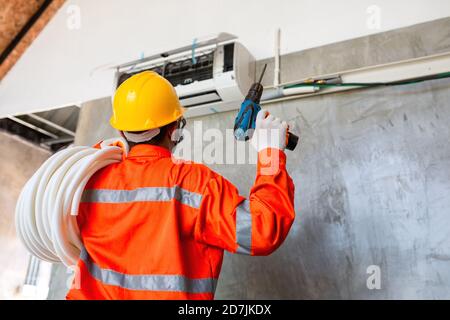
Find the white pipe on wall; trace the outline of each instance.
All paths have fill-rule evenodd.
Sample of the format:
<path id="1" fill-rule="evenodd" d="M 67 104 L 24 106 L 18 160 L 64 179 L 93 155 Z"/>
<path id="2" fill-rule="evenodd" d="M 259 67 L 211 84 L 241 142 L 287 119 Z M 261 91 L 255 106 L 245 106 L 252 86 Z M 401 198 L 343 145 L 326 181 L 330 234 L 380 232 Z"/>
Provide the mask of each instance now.
<path id="1" fill-rule="evenodd" d="M 273 85 L 276 89 L 279 86 L 280 82 L 280 46 L 281 30 L 279 27 L 275 32 L 275 36 L 274 55 L 275 59 L 274 68 L 274 81 Z"/>

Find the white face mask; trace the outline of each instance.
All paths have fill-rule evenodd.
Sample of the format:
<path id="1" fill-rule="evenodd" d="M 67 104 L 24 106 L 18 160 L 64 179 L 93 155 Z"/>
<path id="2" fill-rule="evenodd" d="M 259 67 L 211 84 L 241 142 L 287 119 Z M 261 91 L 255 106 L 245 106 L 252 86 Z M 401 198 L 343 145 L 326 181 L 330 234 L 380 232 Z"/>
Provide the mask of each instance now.
<path id="1" fill-rule="evenodd" d="M 157 129 L 152 129 L 145 131 L 141 133 L 135 133 L 123 131 L 123 133 L 126 139 L 131 142 L 138 143 L 149 141 L 155 137 L 160 133 L 160 128 L 155 128 Z"/>
<path id="2" fill-rule="evenodd" d="M 182 134 L 183 129 L 175 129 L 171 136 L 171 141 L 176 145 L 180 143 L 183 139 L 183 132 Z"/>
<path id="3" fill-rule="evenodd" d="M 180 118 L 182 119 L 178 121 L 177 128 L 172 134 L 171 137 L 172 142 L 174 142 L 175 146 L 181 142 L 182 140 L 183 142 L 183 130 L 186 125 L 186 121 L 184 118 Z"/>

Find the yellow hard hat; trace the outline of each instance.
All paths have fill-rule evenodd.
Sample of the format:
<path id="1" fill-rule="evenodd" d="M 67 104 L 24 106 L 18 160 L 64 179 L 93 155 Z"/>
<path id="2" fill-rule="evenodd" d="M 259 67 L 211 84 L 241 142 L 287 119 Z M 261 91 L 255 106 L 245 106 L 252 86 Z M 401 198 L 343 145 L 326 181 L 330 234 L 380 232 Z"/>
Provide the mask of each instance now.
<path id="1" fill-rule="evenodd" d="M 122 83 L 117 90 L 113 102 L 113 114 L 110 120 L 111 126 L 120 131 L 143 131 L 161 127 L 173 122 L 182 117 L 184 110 L 180 103 L 175 90 L 168 80 L 156 73 L 151 71 L 146 71 L 141 73 L 134 75 Z"/>

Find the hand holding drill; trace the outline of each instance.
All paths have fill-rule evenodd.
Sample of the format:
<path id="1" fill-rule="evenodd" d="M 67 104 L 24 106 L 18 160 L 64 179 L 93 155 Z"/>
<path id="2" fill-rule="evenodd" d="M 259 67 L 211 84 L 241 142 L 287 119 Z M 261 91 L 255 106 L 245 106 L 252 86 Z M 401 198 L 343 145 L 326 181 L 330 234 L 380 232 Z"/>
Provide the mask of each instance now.
<path id="1" fill-rule="evenodd" d="M 270 146 L 277 145 L 279 149 L 284 150 L 285 148 L 289 150 L 294 150 L 297 145 L 299 137 L 289 132 L 288 129 L 287 123 L 279 119 L 274 117 L 265 111 L 261 112 L 260 102 L 263 91 L 263 87 L 261 84 L 267 65 L 265 65 L 261 75 L 259 81 L 252 85 L 247 95 L 235 120 L 234 132 L 236 140 L 248 140 L 252 138 L 253 130 L 251 129 L 255 129 L 255 134 L 258 130 L 259 136 L 257 140 L 259 139 L 257 151 L 262 150 L 261 147 L 265 144 Z M 271 131 L 274 129 L 283 130 L 284 135 L 279 133 L 278 143 L 274 142 L 278 139 L 272 139 L 273 141 L 263 143 L 262 129 L 271 129 L 266 131 Z M 271 139 L 271 132 L 267 132 L 264 134 L 266 140 Z"/>

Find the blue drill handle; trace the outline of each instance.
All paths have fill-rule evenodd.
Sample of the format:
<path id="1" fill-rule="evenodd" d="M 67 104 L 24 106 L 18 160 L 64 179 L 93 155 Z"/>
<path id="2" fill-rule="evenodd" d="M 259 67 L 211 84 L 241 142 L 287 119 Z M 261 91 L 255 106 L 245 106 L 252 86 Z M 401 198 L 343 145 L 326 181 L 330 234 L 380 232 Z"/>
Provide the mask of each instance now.
<path id="1" fill-rule="evenodd" d="M 234 133 L 236 140 L 246 141 L 250 139 L 256 126 L 256 118 L 258 113 L 261 109 L 260 105 L 251 99 L 246 99 L 242 104 L 239 112 L 235 120 Z"/>

